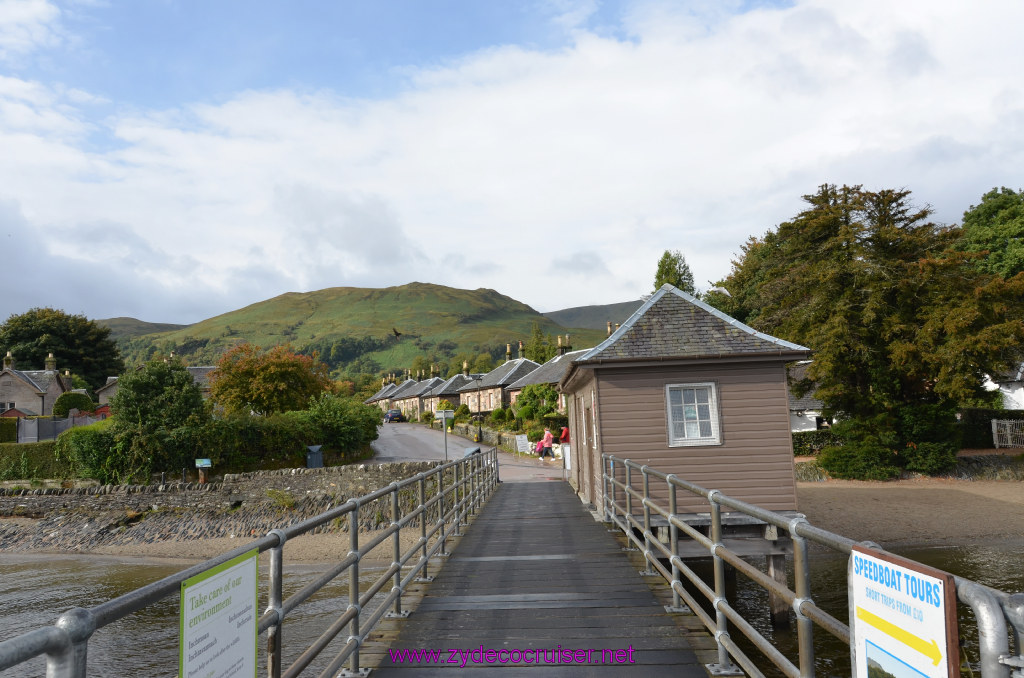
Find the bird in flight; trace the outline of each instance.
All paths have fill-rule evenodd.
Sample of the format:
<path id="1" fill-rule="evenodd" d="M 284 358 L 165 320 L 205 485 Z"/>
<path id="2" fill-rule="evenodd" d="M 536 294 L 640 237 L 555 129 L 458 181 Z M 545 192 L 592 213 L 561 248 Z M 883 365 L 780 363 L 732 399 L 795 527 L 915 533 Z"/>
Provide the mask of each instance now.
<path id="1" fill-rule="evenodd" d="M 401 334 L 397 329 L 393 328 L 392 332 L 396 338 L 400 338 Z"/>

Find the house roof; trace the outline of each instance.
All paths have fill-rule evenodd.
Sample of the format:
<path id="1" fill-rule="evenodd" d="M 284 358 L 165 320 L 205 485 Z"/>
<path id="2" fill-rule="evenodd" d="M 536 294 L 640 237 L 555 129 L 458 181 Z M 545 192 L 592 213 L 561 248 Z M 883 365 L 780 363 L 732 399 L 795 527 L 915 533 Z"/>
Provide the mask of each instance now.
<path id="1" fill-rule="evenodd" d="M 1008 383 L 1024 381 L 1024 363 L 1022 363 L 1015 368 L 992 376 L 991 380 L 996 383 Z"/>
<path id="2" fill-rule="evenodd" d="M 445 381 L 439 377 L 432 377 L 432 378 L 418 382 L 416 386 L 407 393 L 406 392 L 405 397 L 422 397 L 428 395 L 431 390 Z"/>
<path id="3" fill-rule="evenodd" d="M 794 384 L 807 378 L 807 370 L 811 363 L 810 361 L 801 361 L 787 368 L 787 390 L 789 406 L 789 410 L 805 410 L 820 411 L 823 407 L 822 401 L 812 395 L 815 389 L 813 386 L 803 397 L 797 398 L 794 392 Z"/>
<path id="4" fill-rule="evenodd" d="M 468 376 L 464 374 L 459 373 L 441 383 L 433 388 L 427 395 L 434 397 L 440 397 L 457 394 L 461 388 L 475 379 L 484 375 L 477 373 L 473 373 Z"/>
<path id="5" fill-rule="evenodd" d="M 572 361 L 591 349 L 583 349 L 555 356 L 526 375 L 506 387 L 507 390 L 518 390 L 528 385 L 535 384 L 554 384 L 559 382 L 571 366 Z"/>
<path id="6" fill-rule="evenodd" d="M 96 389 L 94 393 L 98 394 L 117 385 L 118 381 L 118 377 L 114 376 L 107 377 L 106 383 L 102 386 Z"/>
<path id="7" fill-rule="evenodd" d="M 391 393 L 387 397 L 390 399 L 401 399 L 409 396 L 409 392 L 419 383 L 416 380 L 408 379 L 403 382 Z"/>
<path id="8" fill-rule="evenodd" d="M 385 398 L 398 387 L 393 383 L 387 383 L 376 393 L 365 401 L 365 403 L 369 403 L 381 400 Z"/>
<path id="9" fill-rule="evenodd" d="M 794 360 L 807 357 L 811 352 L 808 348 L 759 332 L 669 284 L 665 284 L 653 295 L 622 325 L 599 345 L 588 351 L 574 361 L 576 365 L 609 360 L 638 360 L 671 358 L 692 359 L 777 354 Z"/>
<path id="10" fill-rule="evenodd" d="M 458 392 L 468 392 L 486 388 L 503 387 L 521 378 L 539 367 L 538 363 L 525 358 L 519 358 L 504 363 L 485 375 L 478 381 L 474 381 L 460 388 Z"/>
<path id="11" fill-rule="evenodd" d="M 208 387 L 209 374 L 217 369 L 216 366 L 196 366 L 192 367 L 186 367 L 186 368 L 193 378 L 195 383 L 202 388 Z"/>
<path id="12" fill-rule="evenodd" d="M 4 368 L 0 373 L 8 373 L 24 382 L 41 393 L 46 392 L 51 384 L 55 382 L 62 390 L 66 390 L 64 383 L 61 379 L 58 372 L 54 370 L 18 370 L 10 368 Z"/>

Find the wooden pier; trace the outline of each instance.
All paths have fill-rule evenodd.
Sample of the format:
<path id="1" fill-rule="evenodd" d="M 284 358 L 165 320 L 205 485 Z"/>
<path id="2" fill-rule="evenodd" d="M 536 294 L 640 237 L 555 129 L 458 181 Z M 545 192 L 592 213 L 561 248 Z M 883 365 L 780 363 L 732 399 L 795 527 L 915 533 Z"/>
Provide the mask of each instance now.
<path id="1" fill-rule="evenodd" d="M 636 560 L 623 553 L 621 543 L 586 511 L 566 483 L 554 482 L 503 483 L 467 528 L 433 582 L 427 584 L 409 619 L 398 621 L 366 648 L 365 665 L 376 666 L 372 674 L 384 677 L 451 675 L 457 672 L 494 670 L 506 678 L 517 676 L 704 676 L 708 674 L 688 641 L 695 618 L 667 612 L 646 579 L 639 573 Z M 390 651 L 442 650 L 440 665 L 434 661 L 396 661 L 379 646 L 390 637 Z M 587 662 L 576 663 L 580 650 L 593 650 Z M 697 640 L 704 650 L 711 639 L 698 631 Z M 454 655 L 459 663 L 450 663 L 453 648 L 476 654 Z M 496 651 L 488 662 L 486 650 Z"/>

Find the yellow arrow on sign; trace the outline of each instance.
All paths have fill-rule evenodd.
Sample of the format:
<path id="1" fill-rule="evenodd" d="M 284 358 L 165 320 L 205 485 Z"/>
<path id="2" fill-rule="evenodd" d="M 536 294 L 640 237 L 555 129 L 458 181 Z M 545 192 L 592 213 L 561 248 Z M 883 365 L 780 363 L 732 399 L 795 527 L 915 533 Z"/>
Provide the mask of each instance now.
<path id="1" fill-rule="evenodd" d="M 937 666 L 942 658 L 942 651 L 934 639 L 929 642 L 858 606 L 856 610 L 856 616 L 863 621 L 931 659 L 933 666 Z"/>

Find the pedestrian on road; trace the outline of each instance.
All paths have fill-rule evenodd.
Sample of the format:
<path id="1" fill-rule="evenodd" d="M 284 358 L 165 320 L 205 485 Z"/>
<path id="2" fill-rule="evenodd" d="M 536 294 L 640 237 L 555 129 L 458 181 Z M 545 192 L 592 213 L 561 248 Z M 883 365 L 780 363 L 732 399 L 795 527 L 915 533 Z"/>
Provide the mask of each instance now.
<path id="1" fill-rule="evenodd" d="M 541 441 L 542 443 L 542 451 L 540 456 L 543 460 L 547 456 L 554 460 L 552 448 L 554 437 L 549 428 L 545 427 L 544 431 L 544 435 Z"/>

